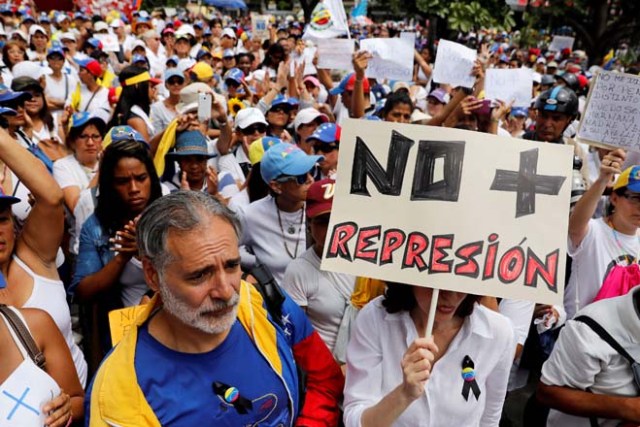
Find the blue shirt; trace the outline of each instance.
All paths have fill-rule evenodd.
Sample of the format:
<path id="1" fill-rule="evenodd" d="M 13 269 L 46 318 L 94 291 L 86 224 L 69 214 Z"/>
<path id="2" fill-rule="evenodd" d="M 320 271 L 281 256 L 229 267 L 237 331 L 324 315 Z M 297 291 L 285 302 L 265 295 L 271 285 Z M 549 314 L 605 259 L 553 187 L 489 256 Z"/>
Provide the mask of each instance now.
<path id="1" fill-rule="evenodd" d="M 260 354 L 240 323 L 236 320 L 225 340 L 213 350 L 207 353 L 193 354 L 177 352 L 166 347 L 149 334 L 147 325 L 140 327 L 135 358 L 135 367 L 138 382 L 148 402 L 162 425 L 199 426 L 227 426 L 238 427 L 250 425 L 271 426 L 289 425 L 291 414 L 286 390 L 282 382 Z M 235 402 L 230 403 L 237 394 Z"/>

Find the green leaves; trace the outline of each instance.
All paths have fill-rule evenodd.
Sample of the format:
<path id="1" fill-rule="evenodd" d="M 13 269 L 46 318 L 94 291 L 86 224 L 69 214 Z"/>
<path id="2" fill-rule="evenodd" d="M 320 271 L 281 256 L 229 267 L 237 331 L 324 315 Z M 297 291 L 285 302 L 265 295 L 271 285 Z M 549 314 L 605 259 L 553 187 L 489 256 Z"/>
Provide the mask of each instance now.
<path id="1" fill-rule="evenodd" d="M 483 28 L 495 28 L 508 30 L 515 25 L 513 17 L 513 12 L 502 1 L 495 0 L 454 1 L 438 0 L 416 0 L 416 5 L 419 10 L 431 16 L 437 16 L 447 20 L 448 25 L 451 30 L 466 32 Z"/>

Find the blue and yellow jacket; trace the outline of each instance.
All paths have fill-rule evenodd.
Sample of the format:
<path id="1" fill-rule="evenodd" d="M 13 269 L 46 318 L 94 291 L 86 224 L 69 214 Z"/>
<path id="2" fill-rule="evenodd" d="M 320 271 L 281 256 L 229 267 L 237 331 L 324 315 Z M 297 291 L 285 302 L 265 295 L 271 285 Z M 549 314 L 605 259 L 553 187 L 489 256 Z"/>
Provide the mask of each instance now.
<path id="1" fill-rule="evenodd" d="M 290 406 L 293 415 L 290 425 L 321 426 L 336 426 L 339 418 L 338 404 L 344 383 L 341 371 L 327 348 L 302 311 L 288 296 L 283 306 L 283 314 L 294 320 L 286 325 L 284 330 L 275 325 L 266 309 L 261 294 L 249 283 L 241 282 L 238 312 L 238 319 L 259 351 L 282 381 L 289 394 Z M 135 326 L 130 329 L 101 365 L 93 381 L 86 422 L 88 427 L 116 426 L 131 427 L 161 426 L 137 382 L 134 364 L 138 330 L 161 303 L 156 296 L 140 313 L 135 321 Z M 307 373 L 307 382 L 304 406 L 298 415 L 298 379 L 296 363 Z"/>

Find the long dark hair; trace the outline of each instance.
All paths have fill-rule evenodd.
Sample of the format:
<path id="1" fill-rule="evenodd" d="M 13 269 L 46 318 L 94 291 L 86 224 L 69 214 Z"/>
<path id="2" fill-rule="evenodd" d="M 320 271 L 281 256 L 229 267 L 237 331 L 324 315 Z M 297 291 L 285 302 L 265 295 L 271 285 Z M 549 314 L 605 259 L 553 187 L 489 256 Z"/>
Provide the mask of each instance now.
<path id="1" fill-rule="evenodd" d="M 54 128 L 54 120 L 48 106 L 46 96 L 44 90 L 39 81 L 25 76 L 16 78 L 12 81 L 11 88 L 14 91 L 25 91 L 32 89 L 38 92 L 42 97 L 43 101 L 43 105 L 37 115 L 51 132 Z"/>
<path id="2" fill-rule="evenodd" d="M 99 191 L 95 213 L 103 229 L 107 234 L 112 235 L 123 226 L 123 223 L 133 218 L 126 217 L 127 210 L 115 188 L 114 177 L 115 170 L 120 160 L 126 158 L 135 158 L 144 164 L 151 181 L 151 190 L 148 205 L 162 195 L 159 178 L 150 155 L 146 147 L 139 142 L 132 140 L 126 140 L 113 143 L 106 148 L 99 168 Z"/>
<path id="3" fill-rule="evenodd" d="M 23 60 L 28 61 L 28 56 L 26 51 L 19 42 L 15 41 L 7 41 L 2 50 L 2 58 L 5 65 L 11 70 L 15 64 L 11 64 L 9 60 L 9 56 L 8 54 L 9 50 L 13 47 L 17 47 L 23 50 Z"/>
<path id="4" fill-rule="evenodd" d="M 264 61 L 262 62 L 261 67 L 268 67 L 277 69 L 279 62 L 278 64 L 274 63 L 272 58 L 274 54 L 282 54 L 282 60 L 284 60 L 286 55 L 284 47 L 278 43 L 273 43 L 268 49 L 265 55 Z"/>
<path id="5" fill-rule="evenodd" d="M 413 292 L 413 286 L 394 282 L 387 282 L 387 287 L 382 304 L 388 313 L 397 313 L 403 311 L 411 311 L 418 305 Z M 477 295 L 468 294 L 459 306 L 454 315 L 461 317 L 468 317 L 473 311 L 475 303 L 479 301 L 481 297 Z"/>
<path id="6" fill-rule="evenodd" d="M 123 86 L 120 96 L 111 120 L 109 124 L 109 128 L 120 125 L 126 125 L 128 120 L 132 117 L 131 108 L 137 104 L 148 116 L 150 112 L 149 82 L 147 81 L 128 86 Z M 147 69 L 133 65 L 124 68 L 121 72 L 119 78 L 120 82 L 123 83 L 128 79 L 148 71 Z"/>

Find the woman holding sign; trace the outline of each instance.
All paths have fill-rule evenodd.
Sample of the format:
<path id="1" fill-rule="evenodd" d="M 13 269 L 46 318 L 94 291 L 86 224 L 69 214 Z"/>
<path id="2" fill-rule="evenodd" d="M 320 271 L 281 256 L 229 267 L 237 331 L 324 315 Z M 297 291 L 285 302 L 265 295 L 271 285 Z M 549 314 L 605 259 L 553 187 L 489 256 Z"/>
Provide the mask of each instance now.
<path id="1" fill-rule="evenodd" d="M 480 297 L 459 292 L 441 291 L 436 304 L 431 304 L 433 289 L 389 282 L 386 294 L 372 301 L 358 315 L 347 350 L 347 368 L 345 394 L 345 426 L 442 426 L 446 425 L 473 426 L 496 426 L 499 422 L 515 347 L 512 328 L 506 318 L 476 303 Z M 431 307 L 435 307 L 435 320 L 431 336 L 425 337 Z"/>

